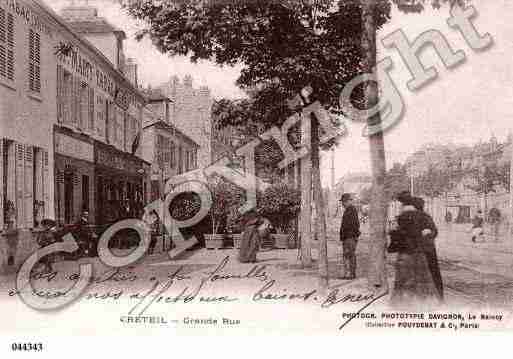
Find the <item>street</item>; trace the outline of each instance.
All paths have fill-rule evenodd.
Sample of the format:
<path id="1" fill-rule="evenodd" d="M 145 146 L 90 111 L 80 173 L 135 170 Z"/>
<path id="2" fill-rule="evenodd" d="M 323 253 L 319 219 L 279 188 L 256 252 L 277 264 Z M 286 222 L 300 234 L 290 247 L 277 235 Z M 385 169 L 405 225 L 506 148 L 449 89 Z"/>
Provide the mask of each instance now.
<path id="1" fill-rule="evenodd" d="M 341 267 L 341 247 L 331 234 L 328 244 L 330 284 L 328 291 L 318 289 L 318 276 L 315 261 L 318 251 L 313 248 L 314 267 L 303 268 L 298 258 L 298 249 L 260 251 L 257 264 L 240 264 L 237 259 L 237 251 L 233 249 L 186 251 L 172 261 L 164 254 L 153 255 L 134 265 L 116 270 L 101 264 L 97 258 L 55 263 L 52 274 L 33 278 L 35 291 L 49 302 L 55 293 L 64 292 L 76 278 L 79 264 L 92 263 L 94 268 L 91 284 L 78 301 L 58 312 L 63 324 L 73 322 L 80 316 L 82 322 L 80 327 L 84 334 L 96 331 L 98 316 L 92 316 L 90 323 L 82 314 L 89 311 L 109 313 L 101 319 L 103 330 L 117 331 L 127 318 L 143 317 L 148 321 L 164 321 L 178 331 L 197 330 L 198 326 L 186 325 L 184 321 L 193 321 L 200 317 L 204 320 L 227 320 L 221 330 L 232 330 L 236 323 L 263 331 L 278 330 L 273 319 L 279 317 L 283 310 L 294 312 L 295 323 L 287 323 L 287 330 L 300 330 L 305 325 L 315 326 L 315 330 L 328 330 L 339 325 L 337 312 L 356 312 L 371 296 L 366 284 L 365 274 L 368 264 L 368 237 L 365 228 L 357 250 L 358 262 L 357 279 L 353 281 L 339 280 Z M 437 241 L 440 264 L 446 292 L 446 304 L 439 310 L 472 310 L 478 308 L 509 308 L 513 297 L 513 274 L 508 269 L 509 252 L 506 245 L 487 242 L 472 244 L 463 231 L 442 230 Z M 51 325 L 45 318 L 47 312 L 27 311 L 14 290 L 15 276 L 1 277 L 0 295 L 16 317 L 18 327 L 28 330 L 40 330 Z M 390 288 L 393 289 L 394 255 L 389 255 L 387 269 Z M 378 301 L 372 310 L 387 308 L 388 295 Z M 67 327 L 57 325 L 64 333 Z M 312 324 L 311 315 L 318 319 Z M 208 324 L 201 328 L 208 332 Z"/>

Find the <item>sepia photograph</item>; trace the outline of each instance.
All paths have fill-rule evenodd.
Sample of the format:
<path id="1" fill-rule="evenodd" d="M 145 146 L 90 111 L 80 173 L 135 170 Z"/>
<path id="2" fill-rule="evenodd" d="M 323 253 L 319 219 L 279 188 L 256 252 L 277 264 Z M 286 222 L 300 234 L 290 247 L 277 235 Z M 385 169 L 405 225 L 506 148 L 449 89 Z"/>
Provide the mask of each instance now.
<path id="1" fill-rule="evenodd" d="M 383 336 L 475 336 L 513 331 L 513 26 L 513 1 L 501 0 L 0 0 L 0 351 L 11 357 L 23 352 L 51 353 L 52 336 L 70 336 L 90 344 L 115 336 L 126 338 L 124 350 L 139 347 L 131 336 L 157 343 L 157 338 L 252 336 Z M 99 344 L 83 347 L 84 353 L 97 349 Z"/>

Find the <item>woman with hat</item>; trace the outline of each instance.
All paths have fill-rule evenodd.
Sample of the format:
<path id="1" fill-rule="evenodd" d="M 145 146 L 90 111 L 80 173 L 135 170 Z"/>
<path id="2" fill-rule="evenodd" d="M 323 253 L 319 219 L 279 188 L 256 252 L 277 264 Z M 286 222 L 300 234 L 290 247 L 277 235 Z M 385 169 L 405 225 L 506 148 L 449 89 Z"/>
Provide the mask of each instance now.
<path id="1" fill-rule="evenodd" d="M 415 208 L 415 199 L 408 193 L 403 192 L 397 196 L 397 200 L 402 204 L 401 214 L 397 217 L 397 228 L 393 229 L 389 232 L 392 241 L 389 247 L 388 252 L 397 252 L 397 257 L 395 265 L 395 277 L 394 290 L 392 294 L 391 301 L 392 306 L 397 307 L 407 307 L 418 308 L 418 306 L 423 304 L 428 305 L 436 303 L 438 294 L 428 264 L 424 250 L 424 239 L 423 235 L 425 219 L 422 213 Z"/>
<path id="2" fill-rule="evenodd" d="M 262 220 L 258 213 L 255 209 L 252 209 L 244 213 L 243 217 L 244 231 L 242 236 L 241 243 L 239 251 L 239 261 L 242 263 L 256 263 L 256 256 L 260 246 L 261 239 L 261 235 L 259 231 L 259 227 L 262 223 Z"/>

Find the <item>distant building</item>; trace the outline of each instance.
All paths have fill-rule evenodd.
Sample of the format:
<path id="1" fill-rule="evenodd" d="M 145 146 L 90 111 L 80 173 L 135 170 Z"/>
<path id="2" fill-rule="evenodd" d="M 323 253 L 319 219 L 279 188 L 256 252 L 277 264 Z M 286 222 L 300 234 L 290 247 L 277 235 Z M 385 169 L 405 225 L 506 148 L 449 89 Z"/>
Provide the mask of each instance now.
<path id="1" fill-rule="evenodd" d="M 142 155 L 144 159 L 152 164 L 151 168 L 151 199 L 153 200 L 162 196 L 163 185 L 170 177 L 194 170 L 198 168 L 198 153 L 200 149 L 199 145 L 188 136 L 174 126 L 170 120 L 170 106 L 173 102 L 158 89 L 148 89 L 144 91 L 148 103 L 144 111 L 143 116 Z"/>
<path id="2" fill-rule="evenodd" d="M 190 138 L 199 145 L 198 160 L 198 165 L 201 169 L 211 164 L 212 159 L 211 138 L 211 115 L 212 97 L 209 87 L 203 86 L 194 89 L 191 75 L 186 75 L 181 83 L 177 76 L 172 76 L 169 81 L 163 84 L 158 87 L 166 97 L 170 99 L 171 103 L 169 115 L 170 123 Z"/>

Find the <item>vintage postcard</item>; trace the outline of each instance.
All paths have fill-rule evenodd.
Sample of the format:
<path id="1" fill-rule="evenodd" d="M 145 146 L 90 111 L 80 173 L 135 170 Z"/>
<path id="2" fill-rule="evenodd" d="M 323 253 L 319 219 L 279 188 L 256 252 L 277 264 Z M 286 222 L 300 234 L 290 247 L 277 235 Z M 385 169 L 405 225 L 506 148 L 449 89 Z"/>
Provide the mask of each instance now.
<path id="1" fill-rule="evenodd" d="M 9 352 L 45 352 L 47 334 L 99 337 L 134 335 L 194 336 L 213 335 L 343 335 L 477 334 L 513 331 L 513 84 L 512 1 L 447 0 L 0 0 L 0 337 L 32 338 L 9 341 L 1 348 Z"/>

